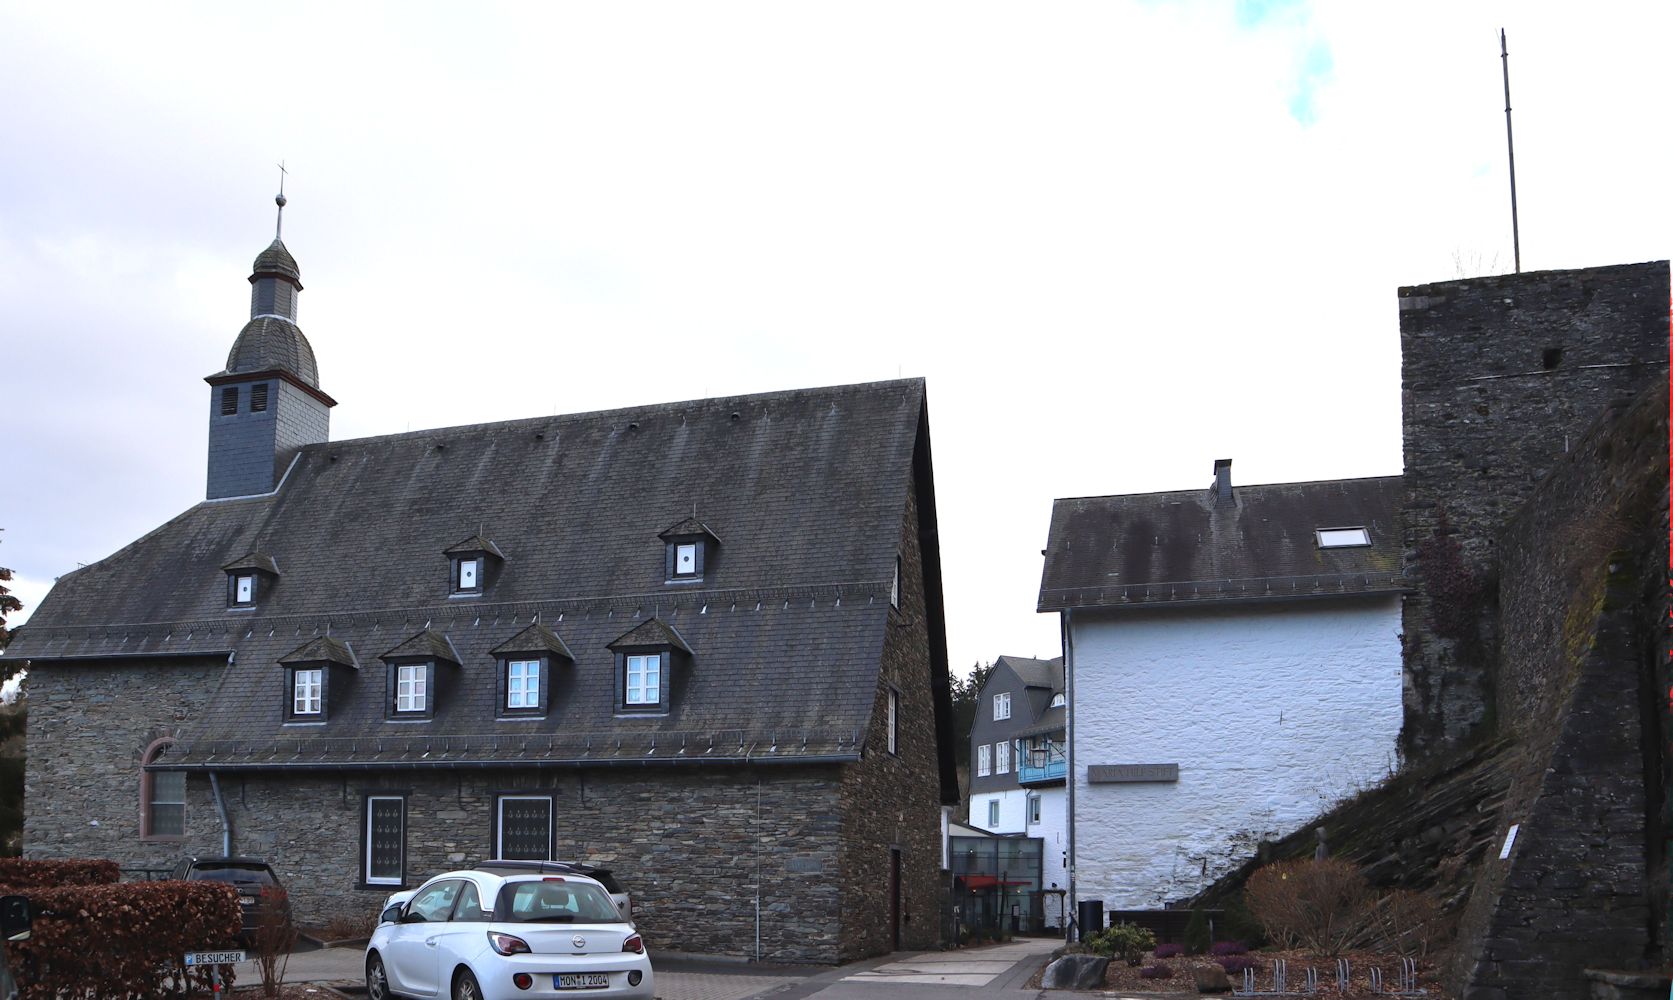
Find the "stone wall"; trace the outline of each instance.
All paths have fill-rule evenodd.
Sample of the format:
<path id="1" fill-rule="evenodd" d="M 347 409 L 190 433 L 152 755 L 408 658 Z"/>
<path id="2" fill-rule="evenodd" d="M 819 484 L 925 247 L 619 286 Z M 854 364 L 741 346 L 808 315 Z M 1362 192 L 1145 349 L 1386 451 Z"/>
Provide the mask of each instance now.
<path id="1" fill-rule="evenodd" d="M 842 785 L 842 883 L 845 887 L 840 958 L 844 961 L 902 948 L 920 950 L 941 945 L 940 918 L 941 869 L 939 755 L 931 677 L 930 637 L 923 578 L 916 491 L 909 494 L 900 545 L 902 588 L 899 609 L 890 614 L 882 651 L 880 679 L 861 762 L 845 769 Z M 890 941 L 892 904 L 888 897 L 893 851 L 901 858 L 899 942 Z M 887 753 L 887 697 L 891 689 L 899 694 L 898 753 Z"/>
<path id="2" fill-rule="evenodd" d="M 1657 636 L 1644 634 L 1645 607 L 1666 607 L 1661 586 L 1646 594 L 1646 580 L 1666 580 L 1667 390 L 1664 383 L 1627 406 L 1608 407 L 1594 433 L 1577 437 L 1499 540 L 1501 644 L 1495 679 L 1500 729 L 1516 735 L 1522 761 L 1499 815 L 1499 837 L 1514 823 L 1519 829 L 1508 859 L 1485 858 L 1461 926 L 1454 973 L 1465 997 L 1481 1000 L 1523 996 L 1586 997 L 1584 967 L 1637 968 L 1661 948 L 1651 871 L 1663 846 L 1647 825 L 1659 802 L 1659 746 L 1652 714 L 1661 652 Z"/>
<path id="3" fill-rule="evenodd" d="M 1489 666 L 1495 641 L 1492 595 L 1493 537 L 1531 495 L 1538 481 L 1606 404 L 1666 379 L 1669 288 L 1668 265 L 1664 262 L 1480 278 L 1400 288 L 1399 298 L 1402 357 L 1406 573 L 1417 585 L 1404 610 L 1406 676 L 1403 750 L 1414 759 L 1466 740 L 1492 724 L 1494 703 Z M 1458 564 L 1449 568 L 1423 556 L 1439 530 L 1457 544 Z"/>

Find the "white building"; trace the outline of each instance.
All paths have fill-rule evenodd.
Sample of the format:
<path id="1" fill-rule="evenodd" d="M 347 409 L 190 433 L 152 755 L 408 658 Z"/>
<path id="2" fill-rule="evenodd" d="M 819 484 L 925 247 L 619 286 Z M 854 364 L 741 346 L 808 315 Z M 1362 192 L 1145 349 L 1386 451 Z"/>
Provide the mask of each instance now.
<path id="1" fill-rule="evenodd" d="M 997 659 L 979 694 L 977 715 L 971 730 L 971 825 L 994 834 L 1037 838 L 1042 842 L 1039 890 L 1067 889 L 1067 851 L 1066 759 L 1064 752 L 1065 695 L 1062 659 L 1042 660 L 1002 655 Z M 1046 893 L 1043 916 L 1046 926 L 1058 926 L 1058 898 Z"/>
<path id="2" fill-rule="evenodd" d="M 1106 909 L 1154 908 L 1190 896 L 1254 853 L 1258 842 L 1295 829 L 1393 770 L 1402 714 L 1400 477 L 1232 487 L 1226 459 L 1207 490 L 1056 500 L 1037 609 L 1062 616 L 1067 691 L 1071 890 L 1076 898 L 1102 900 Z"/>

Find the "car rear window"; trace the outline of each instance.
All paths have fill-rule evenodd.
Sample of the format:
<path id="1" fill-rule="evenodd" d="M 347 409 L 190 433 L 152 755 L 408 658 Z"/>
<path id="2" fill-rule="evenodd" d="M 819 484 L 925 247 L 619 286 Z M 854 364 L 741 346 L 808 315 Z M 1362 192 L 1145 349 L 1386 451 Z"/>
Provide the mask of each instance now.
<path id="1" fill-rule="evenodd" d="M 245 867 L 220 867 L 198 866 L 190 872 L 188 879 L 243 885 L 268 886 L 277 884 L 270 870 Z"/>
<path id="2" fill-rule="evenodd" d="M 622 916 L 608 896 L 593 884 L 557 879 L 507 882 L 501 889 L 495 916 L 496 921 L 578 923 L 621 922 Z"/>

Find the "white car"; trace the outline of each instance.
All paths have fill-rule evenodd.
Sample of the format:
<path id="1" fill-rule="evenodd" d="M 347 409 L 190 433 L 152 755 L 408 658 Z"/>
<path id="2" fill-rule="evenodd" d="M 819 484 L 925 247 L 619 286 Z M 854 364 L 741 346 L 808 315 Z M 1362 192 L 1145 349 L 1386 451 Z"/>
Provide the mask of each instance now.
<path id="1" fill-rule="evenodd" d="M 508 1000 L 525 997 L 564 997 L 606 1000 L 653 1000 L 654 976 L 643 940 L 598 881 L 582 875 L 463 870 L 438 875 L 411 892 L 393 894 L 366 951 L 366 984 L 370 999 L 447 997 L 453 1000 Z"/>

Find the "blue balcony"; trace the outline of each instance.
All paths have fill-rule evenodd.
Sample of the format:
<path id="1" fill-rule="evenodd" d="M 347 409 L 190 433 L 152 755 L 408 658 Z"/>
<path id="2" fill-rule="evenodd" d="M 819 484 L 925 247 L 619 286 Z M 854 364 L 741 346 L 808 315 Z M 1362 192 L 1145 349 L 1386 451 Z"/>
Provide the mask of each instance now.
<path id="1" fill-rule="evenodd" d="M 1022 785 L 1041 784 L 1051 782 L 1063 782 L 1066 777 L 1066 762 L 1063 747 L 1053 744 L 1043 748 L 1026 749 L 1022 752 L 1018 772 L 1018 782 Z"/>

